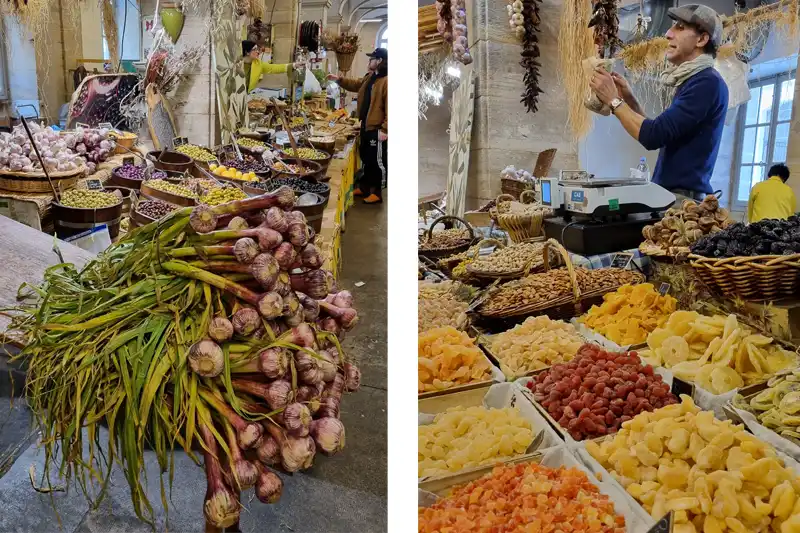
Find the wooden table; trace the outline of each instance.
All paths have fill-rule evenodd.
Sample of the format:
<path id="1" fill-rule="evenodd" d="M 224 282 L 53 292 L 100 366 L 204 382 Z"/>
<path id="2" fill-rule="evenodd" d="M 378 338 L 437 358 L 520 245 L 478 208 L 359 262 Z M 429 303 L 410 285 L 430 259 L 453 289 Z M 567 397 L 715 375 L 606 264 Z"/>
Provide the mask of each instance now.
<path id="1" fill-rule="evenodd" d="M 48 268 L 59 263 L 59 258 L 53 250 L 54 237 L 14 221 L 4 216 L 0 216 L 0 250 L 3 250 L 0 268 L 0 309 L 17 305 L 16 297 L 18 288 L 25 282 L 37 284 L 42 283 L 44 271 Z M 66 242 L 58 240 L 58 246 L 65 262 L 72 263 L 80 268 L 93 258 L 93 254 Z M 2 339 L 10 319 L 0 313 L 0 339 Z"/>

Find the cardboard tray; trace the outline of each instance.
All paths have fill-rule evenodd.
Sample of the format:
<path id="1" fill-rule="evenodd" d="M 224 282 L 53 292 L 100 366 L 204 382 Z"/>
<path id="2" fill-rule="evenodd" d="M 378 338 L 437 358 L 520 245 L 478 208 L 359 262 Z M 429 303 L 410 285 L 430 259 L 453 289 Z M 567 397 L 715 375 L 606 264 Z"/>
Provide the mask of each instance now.
<path id="1" fill-rule="evenodd" d="M 584 441 L 575 441 L 564 428 L 561 427 L 552 417 L 545 408 L 535 401 L 532 391 L 527 388 L 527 384 L 531 379 L 529 376 L 515 380 L 514 385 L 522 389 L 525 394 L 542 415 L 551 425 L 558 434 L 567 444 L 571 448 Z M 678 396 L 685 394 L 689 395 L 694 399 L 694 385 L 686 382 L 678 378 L 673 377 L 670 383 L 665 377 L 664 381 L 670 384 L 672 393 Z M 610 435 L 607 435 L 587 440 L 601 441 Z"/>
<path id="2" fill-rule="evenodd" d="M 598 480 L 589 469 L 563 446 L 558 446 L 507 461 L 506 464 L 536 463 L 553 468 L 563 467 L 576 468 L 584 472 L 592 483 L 613 502 L 617 513 L 626 517 L 626 533 L 640 533 L 648 530 L 655 522 L 637 502 L 618 484 L 609 476 L 611 482 L 604 480 Z M 421 482 L 418 486 L 418 506 L 423 507 L 428 507 L 434 504 L 437 499 L 448 496 L 455 487 L 467 484 L 491 473 L 495 466 L 487 466 L 465 471 L 438 479 Z"/>
<path id="3" fill-rule="evenodd" d="M 483 354 L 490 366 L 492 377 L 492 379 L 478 382 L 469 383 L 452 387 L 448 389 L 418 393 L 418 399 L 422 400 L 422 399 L 435 397 L 480 388 L 486 388 L 495 383 L 505 382 L 506 380 L 505 376 L 501 370 L 495 366 L 487 356 L 484 351 Z"/>
<path id="4" fill-rule="evenodd" d="M 418 425 L 425 425 L 433 422 L 433 417 L 452 407 L 464 407 L 483 406 L 487 408 L 495 408 L 516 407 L 519 411 L 521 416 L 530 422 L 534 437 L 535 449 L 545 449 L 562 444 L 560 437 L 550 426 L 519 388 L 510 383 L 499 383 L 487 388 L 477 389 L 418 401 L 419 408 Z M 498 462 L 508 462 L 507 458 Z M 436 479 L 429 476 L 423 479 Z M 535 450 L 528 450 L 529 454 Z"/>

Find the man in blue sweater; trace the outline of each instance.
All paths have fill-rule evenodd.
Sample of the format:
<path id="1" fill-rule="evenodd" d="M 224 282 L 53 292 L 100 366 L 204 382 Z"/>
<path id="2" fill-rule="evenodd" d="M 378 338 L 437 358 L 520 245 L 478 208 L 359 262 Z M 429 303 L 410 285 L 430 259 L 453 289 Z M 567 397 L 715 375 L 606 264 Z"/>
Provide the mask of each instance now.
<path id="1" fill-rule="evenodd" d="M 614 114 L 628 133 L 648 150 L 661 149 L 653 175 L 653 181 L 677 195 L 679 203 L 682 198 L 701 200 L 707 194 L 713 192 L 710 181 L 717 157 L 728 104 L 728 88 L 721 76 L 713 67 L 716 54 L 722 38 L 722 21 L 714 10 L 704 5 L 691 4 L 669 9 L 669 16 L 675 22 L 665 35 L 669 43 L 666 58 L 671 66 L 662 76 L 662 83 L 675 93 L 671 103 L 665 111 L 654 119 L 648 119 L 623 77 L 599 69 L 594 73 L 590 85 L 601 102 L 610 106 Z"/>

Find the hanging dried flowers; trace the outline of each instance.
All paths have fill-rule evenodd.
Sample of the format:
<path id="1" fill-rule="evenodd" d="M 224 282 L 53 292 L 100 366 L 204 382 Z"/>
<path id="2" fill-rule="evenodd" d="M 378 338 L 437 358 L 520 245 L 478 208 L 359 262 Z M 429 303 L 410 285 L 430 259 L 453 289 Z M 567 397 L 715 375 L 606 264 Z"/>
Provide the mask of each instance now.
<path id="1" fill-rule="evenodd" d="M 541 0 L 515 0 L 511 7 L 518 3 L 522 4 L 521 14 L 523 19 L 522 52 L 522 58 L 520 64 L 525 70 L 523 80 L 525 88 L 520 101 L 525 105 L 527 112 L 536 112 L 538 108 L 538 98 L 542 91 L 539 86 L 539 70 L 541 66 L 539 62 L 540 53 L 538 41 L 539 25 L 541 21 L 540 16 L 540 6 Z"/>
<path id="2" fill-rule="evenodd" d="M 594 40 L 599 58 L 613 57 L 617 49 L 622 48 L 622 43 L 618 36 L 619 30 L 619 21 L 616 0 L 598 0 L 594 3 L 593 12 L 588 27 L 594 29 Z"/>

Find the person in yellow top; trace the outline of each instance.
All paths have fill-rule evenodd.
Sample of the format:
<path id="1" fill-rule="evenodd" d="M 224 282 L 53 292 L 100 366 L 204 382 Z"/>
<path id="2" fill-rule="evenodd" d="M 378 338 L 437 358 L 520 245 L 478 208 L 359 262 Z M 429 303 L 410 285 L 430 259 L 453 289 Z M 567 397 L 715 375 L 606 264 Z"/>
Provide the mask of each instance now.
<path id="1" fill-rule="evenodd" d="M 247 89 L 248 93 L 254 90 L 257 86 L 261 78 L 266 74 L 272 74 L 289 73 L 291 69 L 300 67 L 300 63 L 290 64 L 274 64 L 262 62 L 260 58 L 262 52 L 258 45 L 252 41 L 246 40 L 242 42 L 242 50 L 244 58 L 245 74 L 247 82 Z"/>
<path id="2" fill-rule="evenodd" d="M 751 191 L 748 204 L 748 221 L 752 223 L 765 219 L 787 219 L 797 211 L 795 195 L 791 187 L 786 184 L 791 172 L 785 164 L 776 164 L 769 169 L 768 179 L 755 185 Z"/>

